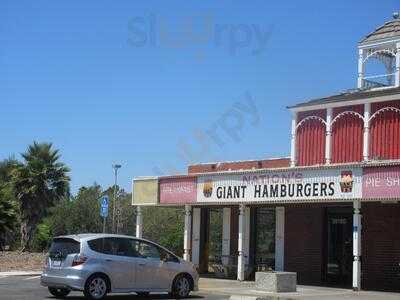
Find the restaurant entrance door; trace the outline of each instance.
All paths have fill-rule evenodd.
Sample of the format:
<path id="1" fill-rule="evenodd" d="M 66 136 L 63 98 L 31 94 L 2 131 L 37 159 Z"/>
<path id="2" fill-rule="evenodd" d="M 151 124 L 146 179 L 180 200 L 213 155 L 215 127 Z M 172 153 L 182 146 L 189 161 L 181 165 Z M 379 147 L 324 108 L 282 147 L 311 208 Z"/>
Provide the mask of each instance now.
<path id="1" fill-rule="evenodd" d="M 327 251 L 326 256 L 326 283 L 330 285 L 336 285 L 346 287 L 350 287 L 352 283 L 352 263 L 353 259 L 352 238 L 352 213 L 351 208 L 327 208 L 327 236 L 326 247 Z"/>

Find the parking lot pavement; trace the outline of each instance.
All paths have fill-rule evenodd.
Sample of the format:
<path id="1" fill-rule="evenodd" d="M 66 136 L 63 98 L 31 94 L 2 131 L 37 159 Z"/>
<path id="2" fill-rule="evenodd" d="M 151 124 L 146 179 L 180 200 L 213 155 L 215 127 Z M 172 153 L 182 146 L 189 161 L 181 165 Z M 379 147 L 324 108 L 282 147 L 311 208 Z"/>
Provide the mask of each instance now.
<path id="1" fill-rule="evenodd" d="M 0 277 L 0 300 L 32 300 L 55 299 L 48 293 L 47 288 L 40 286 L 40 277 L 36 275 L 37 276 L 14 276 Z M 133 294 L 116 294 L 107 296 L 108 300 L 149 300 L 155 299 L 160 300 L 167 300 L 172 299 L 166 294 L 152 294 L 147 297 L 140 297 Z M 210 300 L 229 299 L 229 296 L 225 296 L 213 294 L 208 294 L 200 292 L 192 293 L 188 299 L 197 300 Z M 66 299 L 73 299 L 75 300 L 84 299 L 83 294 L 79 292 L 71 292 Z"/>

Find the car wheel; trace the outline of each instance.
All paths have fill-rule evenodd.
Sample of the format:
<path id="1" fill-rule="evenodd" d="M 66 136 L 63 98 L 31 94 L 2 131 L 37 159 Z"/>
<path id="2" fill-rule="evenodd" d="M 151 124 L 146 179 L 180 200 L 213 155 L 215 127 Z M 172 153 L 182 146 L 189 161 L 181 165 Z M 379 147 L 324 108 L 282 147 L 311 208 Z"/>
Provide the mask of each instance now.
<path id="1" fill-rule="evenodd" d="M 67 296 L 70 292 L 70 290 L 65 288 L 48 287 L 48 289 L 50 293 L 51 294 L 57 298 L 63 298 Z"/>
<path id="2" fill-rule="evenodd" d="M 190 280 L 187 276 L 183 275 L 178 275 L 174 280 L 172 288 L 172 295 L 176 298 L 186 298 L 190 293 Z"/>
<path id="3" fill-rule="evenodd" d="M 105 276 L 101 274 L 95 274 L 88 278 L 85 285 L 84 294 L 87 299 L 94 300 L 100 300 L 105 298 L 107 294 L 108 288 L 108 278 Z"/>
<path id="4" fill-rule="evenodd" d="M 141 297 L 148 297 L 150 293 L 148 292 L 136 292 L 137 295 Z"/>

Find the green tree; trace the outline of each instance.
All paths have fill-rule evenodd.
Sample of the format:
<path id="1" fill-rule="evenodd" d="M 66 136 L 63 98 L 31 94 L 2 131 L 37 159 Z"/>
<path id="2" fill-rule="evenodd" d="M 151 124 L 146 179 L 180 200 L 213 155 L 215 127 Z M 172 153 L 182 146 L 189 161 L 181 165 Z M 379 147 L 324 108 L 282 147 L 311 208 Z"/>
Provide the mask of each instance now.
<path id="1" fill-rule="evenodd" d="M 19 201 L 21 218 L 21 226 L 20 230 L 21 238 L 21 245 L 23 250 L 31 246 L 36 227 L 41 220 L 47 215 L 49 208 L 53 206 L 69 194 L 69 183 L 70 179 L 68 175 L 69 169 L 65 164 L 59 161 L 60 157 L 59 151 L 53 148 L 51 143 L 39 143 L 35 142 L 31 145 L 29 145 L 27 151 L 21 155 L 24 160 L 22 164 L 16 167 L 12 173 L 13 177 L 14 189 L 16 196 Z"/>
<path id="2" fill-rule="evenodd" d="M 156 207 L 145 207 L 143 210 L 143 236 L 164 246 L 179 255 L 183 255 L 183 242 L 184 220 L 184 209 L 180 208 Z"/>
<path id="3" fill-rule="evenodd" d="M 5 244 L 9 244 L 13 241 L 15 229 L 17 227 L 18 219 L 18 207 L 16 199 L 13 191 L 11 179 L 11 175 L 12 171 L 19 163 L 14 158 L 11 158 L 0 161 L 0 250 Z"/>
<path id="4" fill-rule="evenodd" d="M 99 214 L 100 206 L 100 199 L 102 195 L 102 191 L 100 186 L 96 184 L 92 186 L 88 187 L 81 187 L 77 195 L 71 200 L 73 204 L 71 214 L 71 220 L 72 224 L 68 231 L 69 234 L 74 233 L 98 233 L 102 231 L 102 222 L 101 218 Z"/>
<path id="5" fill-rule="evenodd" d="M 83 233 L 94 233 L 102 231 L 102 220 L 99 214 L 100 206 L 100 199 L 103 194 L 101 187 L 97 184 L 93 184 L 92 186 L 84 187 L 86 186 L 81 187 L 78 192 L 77 195 L 70 198 L 65 198 L 50 210 L 50 214 L 45 223 L 49 225 L 51 230 L 52 235 L 56 236 L 59 235 Z"/>
<path id="6" fill-rule="evenodd" d="M 6 243 L 7 237 L 14 231 L 17 218 L 17 211 L 18 207 L 13 195 L 12 191 L 7 187 L 1 186 L 0 189 L 0 248 L 1 250 Z"/>

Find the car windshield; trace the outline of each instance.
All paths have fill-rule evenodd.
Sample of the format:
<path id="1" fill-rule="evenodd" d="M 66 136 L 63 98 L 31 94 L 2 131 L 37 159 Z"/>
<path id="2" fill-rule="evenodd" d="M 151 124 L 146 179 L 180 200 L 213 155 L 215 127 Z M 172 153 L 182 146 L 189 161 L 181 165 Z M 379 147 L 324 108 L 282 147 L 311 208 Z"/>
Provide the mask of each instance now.
<path id="1" fill-rule="evenodd" d="M 49 255 L 51 258 L 55 258 L 64 259 L 67 255 L 72 254 L 76 254 L 80 252 L 80 242 L 70 238 L 54 238 L 49 251 Z"/>

